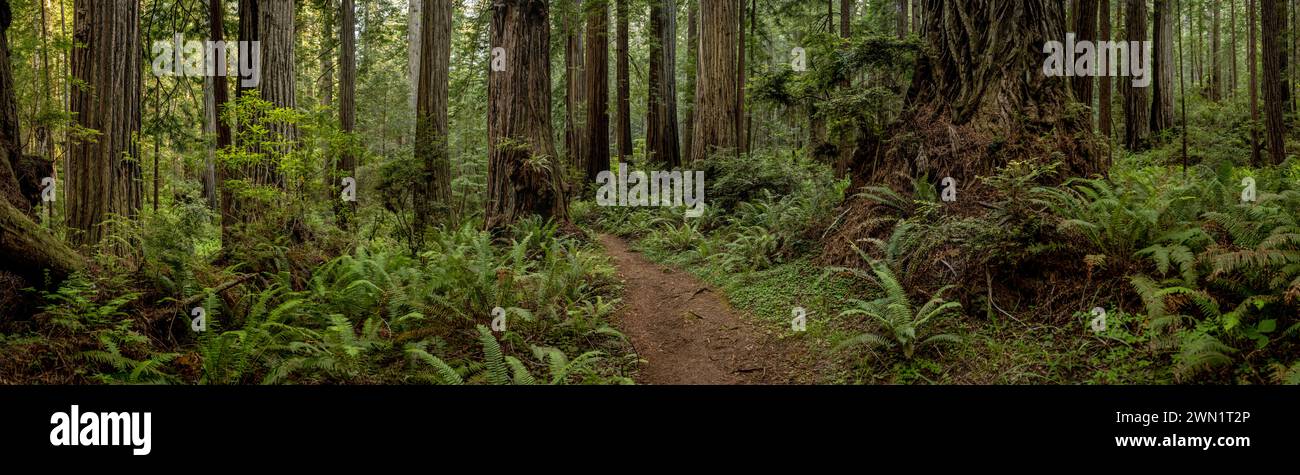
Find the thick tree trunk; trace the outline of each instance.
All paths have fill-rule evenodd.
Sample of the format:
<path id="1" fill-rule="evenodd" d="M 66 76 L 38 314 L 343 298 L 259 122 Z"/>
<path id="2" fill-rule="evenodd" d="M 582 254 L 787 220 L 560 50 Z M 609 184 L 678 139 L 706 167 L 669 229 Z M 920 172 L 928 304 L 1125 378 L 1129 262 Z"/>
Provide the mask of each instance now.
<path id="1" fill-rule="evenodd" d="M 69 154 L 67 185 L 68 223 L 71 241 L 80 247 L 98 244 L 106 234 L 104 222 L 114 215 L 130 219 L 136 216 L 142 204 L 142 187 L 137 138 L 140 130 L 142 66 L 138 2 L 76 2 L 75 26 L 78 48 L 72 53 L 73 76 L 85 86 L 72 90 L 72 111 L 77 117 L 78 125 L 99 132 L 94 140 L 74 141 Z"/>
<path id="2" fill-rule="evenodd" d="M 1096 38 L 1097 14 L 1097 0 L 1072 0 L 1073 10 L 1073 25 L 1072 30 L 1076 35 L 1076 40 L 1094 42 Z M 1071 84 L 1075 99 L 1084 105 L 1091 106 L 1093 98 L 1093 77 L 1088 75 L 1077 75 L 1072 78 Z"/>
<path id="3" fill-rule="evenodd" d="M 584 173 L 586 169 L 585 154 L 586 137 L 585 116 L 586 99 L 584 50 L 583 46 L 582 7 L 582 0 L 573 0 L 564 12 L 563 26 L 566 37 L 565 58 L 566 66 L 565 143 L 569 166 Z"/>
<path id="4" fill-rule="evenodd" d="M 715 153 L 735 153 L 739 146 L 739 140 L 737 126 L 740 116 L 737 79 L 738 12 L 741 7 L 738 0 L 709 0 L 701 3 L 700 52 L 697 72 L 695 122 L 693 126 L 691 161 L 705 160 Z"/>
<path id="5" fill-rule="evenodd" d="M 630 119 L 630 107 L 629 46 L 629 25 L 627 0 L 616 0 L 616 43 L 615 47 L 617 92 L 615 136 L 618 162 L 622 162 L 632 154 L 632 145 Z"/>
<path id="6" fill-rule="evenodd" d="M 1154 76 L 1152 94 L 1151 130 L 1158 133 L 1172 127 L 1174 123 L 1173 82 L 1175 67 L 1173 56 L 1173 25 L 1175 17 L 1172 0 L 1154 0 L 1154 34 L 1152 75 Z"/>
<path id="7" fill-rule="evenodd" d="M 260 0 L 259 37 L 261 44 L 261 58 L 262 76 L 260 85 L 261 97 L 280 108 L 296 109 L 295 41 L 295 9 L 293 0 Z M 276 124 L 275 128 L 284 141 L 292 142 L 297 139 L 297 130 L 293 124 Z M 273 177 L 279 173 L 272 173 Z"/>
<path id="8" fill-rule="evenodd" d="M 356 48 L 355 33 L 356 25 L 354 0 L 340 0 L 339 59 L 340 78 L 339 89 L 339 114 L 341 131 L 349 134 L 355 132 L 356 116 Z M 345 149 L 341 155 L 336 174 L 327 189 L 336 190 L 342 187 L 344 177 L 356 178 L 357 158 L 350 149 Z M 341 225 L 348 226 L 351 215 L 355 213 L 355 201 L 345 202 L 338 198 L 339 194 L 332 194 L 331 199 L 340 205 L 337 209 Z"/>
<path id="9" fill-rule="evenodd" d="M 927 0 L 923 4 L 926 25 L 922 27 L 927 54 L 920 55 L 904 113 L 894 126 L 895 136 L 908 136 L 912 139 L 891 144 L 880 164 L 860 163 L 870 182 L 887 182 L 902 186 L 899 176 L 953 177 L 962 182 L 968 182 L 1012 160 L 1044 161 L 1055 154 L 1063 158 L 1062 176 L 1088 176 L 1100 170 L 1085 112 L 1066 112 L 1070 97 L 1067 79 L 1042 75 L 1044 42 L 1065 39 L 1065 12 L 1049 0 L 1009 2 L 997 0 L 958 2 Z M 875 155 L 859 153 L 858 158 Z"/>
<path id="10" fill-rule="evenodd" d="M 1120 88 L 1124 93 L 1125 133 L 1125 146 L 1130 150 L 1143 150 L 1149 146 L 1150 136 L 1150 121 L 1149 116 L 1150 110 L 1149 97 L 1147 88 L 1134 87 L 1130 78 L 1120 78 Z M 1126 4 L 1125 20 L 1126 24 L 1126 41 L 1147 41 L 1147 20 L 1145 0 L 1125 0 Z M 1149 68 L 1151 65 L 1142 65 Z"/>
<path id="11" fill-rule="evenodd" d="M 238 40 L 250 44 L 255 41 L 259 41 L 261 34 L 259 24 L 261 15 L 259 11 L 261 0 L 239 0 L 239 29 Z M 237 84 L 236 97 L 241 97 L 248 91 L 256 89 L 258 85 L 250 84 L 246 81 L 250 77 L 241 77 Z M 265 65 L 266 59 L 264 55 L 260 57 L 261 64 Z M 265 80 L 265 74 L 262 74 L 259 80 Z"/>
<path id="12" fill-rule="evenodd" d="M 587 115 L 587 143 L 584 151 L 586 162 L 586 184 L 595 183 L 599 172 L 610 169 L 609 133 L 608 28 L 609 7 L 605 1 L 596 1 L 586 6 L 585 62 L 586 72 L 586 94 L 588 102 Z"/>
<path id="13" fill-rule="evenodd" d="M 217 76 L 213 82 L 213 107 L 217 120 L 215 124 L 216 142 L 216 150 L 222 150 L 232 144 L 232 134 L 229 123 L 221 118 L 221 114 L 229 98 L 227 79 L 223 76 Z M 222 187 L 218 187 L 223 242 L 229 242 L 230 228 L 236 219 L 234 202 L 232 194 L 227 191 L 222 191 Z M 215 43 L 224 41 L 224 9 L 222 5 L 222 0 L 209 0 L 209 39 Z M 235 170 L 224 163 L 216 163 L 216 170 L 218 183 L 224 183 L 237 175 Z M 239 69 L 236 64 L 235 71 Z"/>
<path id="14" fill-rule="evenodd" d="M 1285 126 L 1283 115 L 1286 98 L 1284 91 L 1285 87 L 1283 63 L 1285 58 L 1285 50 L 1282 43 L 1284 36 L 1280 30 L 1284 27 L 1284 19 L 1286 12 L 1285 2 L 1278 0 L 1262 0 L 1262 29 L 1261 36 L 1263 61 L 1262 84 L 1266 124 L 1267 146 L 1272 163 L 1279 164 L 1285 159 Z"/>
<path id="15" fill-rule="evenodd" d="M 11 19 L 8 0 L 0 0 L 0 202 L 7 202 L 21 213 L 30 215 L 32 208 L 29 202 L 24 198 L 20 188 L 17 165 L 20 160 L 22 150 L 18 109 L 10 62 L 7 32 Z"/>
<path id="16" fill-rule="evenodd" d="M 651 0 L 650 19 L 651 43 L 650 47 L 646 146 L 650 160 L 662 163 L 670 169 L 681 165 L 681 158 L 678 146 L 679 135 L 677 121 L 676 81 L 676 9 L 671 0 Z"/>
<path id="17" fill-rule="evenodd" d="M 563 167 L 557 162 L 550 119 L 551 102 L 549 1 L 543 0 L 498 0 L 493 9 L 489 46 L 504 48 L 506 65 L 503 71 L 490 71 L 488 85 L 489 160 L 488 167 L 488 195 L 484 226 L 490 230 L 498 230 L 528 215 L 538 215 L 545 219 L 568 222 Z"/>
<path id="18" fill-rule="evenodd" d="M 447 141 L 448 127 L 448 91 L 452 13 L 452 0 L 424 0 L 421 23 L 420 71 L 418 88 L 416 154 L 418 160 L 423 166 L 423 180 L 417 197 L 416 216 L 417 229 L 421 230 L 432 221 L 446 216 L 449 208 L 451 175 Z M 510 64 L 519 60 L 506 56 L 506 71 L 521 65 Z"/>

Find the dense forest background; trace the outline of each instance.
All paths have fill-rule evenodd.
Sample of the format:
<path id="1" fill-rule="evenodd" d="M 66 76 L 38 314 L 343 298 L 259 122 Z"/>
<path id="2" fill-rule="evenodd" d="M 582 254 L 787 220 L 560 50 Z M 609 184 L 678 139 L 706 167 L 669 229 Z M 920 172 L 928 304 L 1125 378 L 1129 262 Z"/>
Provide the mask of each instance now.
<path id="1" fill-rule="evenodd" d="M 853 383 L 862 384 L 1298 384 L 1300 376 L 1300 162 L 1293 155 L 1300 97 L 1300 1 L 1266 0 L 0 0 L 0 383 L 360 384 Z M 608 205 L 602 184 L 633 169 L 704 173 L 703 215 L 691 216 L 683 206 Z M 1120 74 L 1084 75 L 1074 44 L 1099 41 L 1138 42 L 1109 65 L 1146 73 L 1149 85 Z M 203 51 L 170 47 L 190 41 L 252 44 L 220 74 L 184 72 Z M 1051 41 L 1068 45 L 1063 67 L 1051 74 Z"/>

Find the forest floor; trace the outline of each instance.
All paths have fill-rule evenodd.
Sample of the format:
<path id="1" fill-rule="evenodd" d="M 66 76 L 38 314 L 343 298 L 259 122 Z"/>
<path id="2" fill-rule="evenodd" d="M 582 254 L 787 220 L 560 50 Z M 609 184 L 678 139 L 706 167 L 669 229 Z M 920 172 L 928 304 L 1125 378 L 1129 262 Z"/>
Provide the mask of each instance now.
<path id="1" fill-rule="evenodd" d="M 729 304 L 726 297 L 691 274 L 650 262 L 618 237 L 602 234 L 597 238 L 612 259 L 624 284 L 623 298 L 624 304 L 615 317 L 615 322 L 630 339 L 635 350 L 644 363 L 636 379 L 639 384 L 812 384 L 818 379 L 811 352 L 798 340 L 777 338 L 775 329 L 756 324 Z"/>

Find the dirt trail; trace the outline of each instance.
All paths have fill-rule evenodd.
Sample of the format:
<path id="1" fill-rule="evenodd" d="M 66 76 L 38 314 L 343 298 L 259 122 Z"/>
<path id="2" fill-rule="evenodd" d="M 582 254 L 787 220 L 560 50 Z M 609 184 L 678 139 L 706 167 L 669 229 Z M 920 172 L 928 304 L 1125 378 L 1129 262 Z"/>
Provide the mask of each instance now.
<path id="1" fill-rule="evenodd" d="M 806 383 L 810 373 L 794 363 L 805 352 L 794 344 L 777 339 L 751 323 L 730 307 L 724 297 L 688 273 L 654 264 L 630 249 L 625 242 L 614 236 L 600 235 L 599 240 L 613 259 L 625 284 L 624 304 L 616 316 L 616 320 L 642 359 L 646 361 L 637 379 L 640 384 L 775 384 Z"/>

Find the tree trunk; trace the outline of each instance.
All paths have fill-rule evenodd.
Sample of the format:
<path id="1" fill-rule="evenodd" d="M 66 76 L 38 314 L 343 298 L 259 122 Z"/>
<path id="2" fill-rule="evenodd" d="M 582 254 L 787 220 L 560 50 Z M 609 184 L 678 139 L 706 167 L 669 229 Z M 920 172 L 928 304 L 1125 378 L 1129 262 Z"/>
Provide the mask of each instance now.
<path id="1" fill-rule="evenodd" d="M 232 144 L 232 135 L 229 123 L 221 118 L 221 113 L 229 99 L 227 81 L 225 76 L 217 76 L 213 82 L 213 110 L 216 115 L 215 131 L 216 135 L 216 150 L 222 150 Z M 215 43 L 224 41 L 224 9 L 222 5 L 222 0 L 209 0 L 209 39 Z M 236 219 L 232 193 L 219 190 L 220 210 L 223 242 L 229 242 L 230 232 L 230 227 Z M 235 176 L 235 170 L 223 163 L 216 163 L 216 170 L 218 183 L 224 183 Z M 236 64 L 235 71 L 239 69 Z"/>
<path id="2" fill-rule="evenodd" d="M 325 44 L 323 53 L 320 57 L 320 64 L 321 72 L 317 86 L 320 104 L 327 107 L 332 106 L 334 99 L 335 65 L 334 43 L 327 39 L 323 39 Z M 322 29 L 327 37 L 334 32 L 336 23 L 335 14 L 335 0 L 321 0 Z"/>
<path id="3" fill-rule="evenodd" d="M 1173 84 L 1174 73 L 1176 68 L 1173 59 L 1173 25 L 1175 17 L 1172 0 L 1154 0 L 1154 34 L 1153 49 L 1154 55 L 1151 73 L 1154 78 L 1152 92 L 1151 128 L 1153 132 L 1158 133 L 1172 127 L 1174 123 Z"/>
<path id="4" fill-rule="evenodd" d="M 1285 59 L 1285 52 L 1282 42 L 1284 35 L 1281 30 L 1284 26 L 1286 10 L 1285 2 L 1277 0 L 1262 0 L 1262 30 L 1261 35 L 1263 62 L 1262 85 L 1266 124 L 1267 145 L 1270 157 L 1274 164 L 1281 164 L 1285 157 L 1284 141 L 1285 137 L 1285 126 L 1283 115 L 1286 98 L 1284 91 L 1285 85 L 1283 63 Z"/>
<path id="5" fill-rule="evenodd" d="M 922 16 L 922 4 L 921 0 L 912 0 L 911 7 L 911 14 L 912 22 L 911 29 L 912 33 L 920 35 L 922 32 L 922 28 L 924 24 Z"/>
<path id="6" fill-rule="evenodd" d="M 1248 29 L 1247 50 L 1249 102 L 1249 106 L 1251 117 L 1250 127 L 1251 137 L 1251 166 L 1257 166 L 1261 164 L 1259 135 L 1258 128 L 1259 121 L 1258 100 L 1258 77 L 1257 54 L 1258 46 L 1256 30 L 1257 26 L 1256 17 L 1257 9 L 1255 0 L 1247 0 L 1247 15 Z"/>
<path id="7" fill-rule="evenodd" d="M 588 102 L 587 117 L 587 145 L 584 151 L 586 155 L 586 183 L 595 183 L 599 172 L 610 169 L 609 132 L 609 118 L 608 103 L 609 99 L 608 76 L 608 26 L 609 8 L 606 2 L 598 0 L 586 6 L 585 61 L 587 98 Z"/>
<path id="8" fill-rule="evenodd" d="M 618 161 L 622 162 L 632 154 L 632 143 L 630 125 L 630 87 L 628 50 L 629 46 L 629 25 L 627 0 L 616 0 L 616 43 L 615 47 L 617 94 L 615 135 Z"/>
<path id="9" fill-rule="evenodd" d="M 421 14 L 422 0 L 409 0 L 408 5 L 408 74 L 410 82 L 409 99 L 409 110 L 416 111 L 417 107 L 420 64 L 420 57 L 421 33 L 423 29 L 421 24 L 422 12 Z"/>
<path id="10" fill-rule="evenodd" d="M 293 0 L 260 0 L 259 37 L 261 44 L 261 58 L 262 76 L 260 84 L 261 98 L 280 108 L 296 109 L 295 41 L 295 9 Z M 297 130 L 293 124 L 275 124 L 276 132 L 286 141 L 291 143 L 297 139 Z M 278 173 L 272 172 L 273 180 L 279 182 Z"/>
<path id="11" fill-rule="evenodd" d="M 1285 0 L 1275 0 L 1276 6 L 1276 19 L 1278 23 L 1276 27 L 1276 40 L 1278 44 L 1275 51 L 1278 63 L 1277 67 L 1279 80 L 1280 92 L 1279 100 L 1284 114 L 1294 113 L 1294 104 L 1291 98 L 1290 64 L 1288 51 L 1289 39 L 1288 16 L 1290 8 Z M 1266 9 L 1269 2 L 1264 2 Z"/>
<path id="12" fill-rule="evenodd" d="M 1112 136 L 1112 80 L 1108 74 L 1100 74 L 1098 80 L 1098 129 L 1107 144 L 1108 149 Z M 1113 40 L 1111 25 L 1112 12 L 1110 0 L 1099 0 L 1099 34 L 1101 39 L 1105 41 Z"/>
<path id="13" fill-rule="evenodd" d="M 432 220 L 445 218 L 449 209 L 451 175 L 447 141 L 448 127 L 448 90 L 452 17 L 453 11 L 452 0 L 424 0 L 421 22 L 420 70 L 418 87 L 416 157 L 423 167 L 422 184 L 416 199 L 416 226 L 421 232 Z M 518 57 L 506 56 L 506 71 L 517 68 Z"/>
<path id="14" fill-rule="evenodd" d="M 1016 159 L 1042 161 L 1055 154 L 1063 157 L 1063 176 L 1087 176 L 1099 171 L 1087 117 L 1084 112 L 1067 112 L 1066 103 L 1071 100 L 1066 80 L 1024 71 L 1042 71 L 1042 46 L 1046 41 L 1065 39 L 1065 13 L 1048 0 L 1013 2 L 994 1 L 950 2 L 942 0 L 923 1 L 926 52 L 920 55 L 903 115 L 894 126 L 895 135 L 910 135 L 912 140 L 891 144 L 880 166 L 873 168 L 869 162 L 857 169 L 870 173 L 869 182 L 889 182 L 902 187 L 899 176 L 953 177 L 967 181 Z M 858 153 L 859 161 L 874 154 Z M 989 153 L 990 147 L 999 147 L 998 153 Z"/>
<path id="15" fill-rule="evenodd" d="M 909 31 L 908 20 L 908 0 L 895 0 L 895 22 L 896 36 L 901 39 L 906 37 Z"/>
<path id="16" fill-rule="evenodd" d="M 650 46 L 646 144 L 649 160 L 661 163 L 669 169 L 681 166 L 681 158 L 678 146 L 679 135 L 677 121 L 676 78 L 676 9 L 671 0 L 650 0 L 650 34 L 652 39 Z"/>
<path id="17" fill-rule="evenodd" d="M 77 115 L 78 126 L 99 132 L 95 139 L 73 142 L 69 155 L 67 185 L 68 223 L 71 241 L 78 246 L 92 246 L 106 236 L 105 221 L 114 215 L 133 219 L 141 208 L 142 188 L 137 139 L 141 122 L 141 46 L 138 2 L 76 2 L 75 25 L 77 47 L 72 56 L 73 76 L 84 85 L 72 90 L 72 112 Z"/>
<path id="18" fill-rule="evenodd" d="M 488 189 L 485 225 L 488 230 L 499 230 L 530 214 L 565 223 L 568 218 L 562 167 L 557 163 L 550 120 L 551 102 L 549 1 L 544 0 L 498 0 L 493 9 L 489 46 L 504 48 L 506 65 L 503 71 L 490 71 L 488 85 L 489 160 L 488 167 Z M 600 21 L 589 38 L 605 47 L 603 20 Z"/>
<path id="19" fill-rule="evenodd" d="M 1073 25 L 1072 29 L 1076 36 L 1077 41 L 1096 42 L 1097 10 L 1097 0 L 1073 0 Z M 1072 78 L 1071 85 L 1076 100 L 1082 104 L 1091 107 L 1093 98 L 1093 77 L 1089 75 L 1077 75 Z"/>
<path id="20" fill-rule="evenodd" d="M 238 40 L 250 44 L 259 40 L 261 35 L 259 24 L 261 15 L 259 11 L 260 3 L 264 0 L 239 0 L 239 31 Z M 236 97 L 241 97 L 248 91 L 254 90 L 258 86 L 249 84 L 245 81 L 251 78 L 242 76 L 237 83 Z M 260 60 L 263 65 L 267 62 L 263 54 Z M 258 79 L 265 80 L 265 73 Z"/>
<path id="21" fill-rule="evenodd" d="M 1133 86 L 1130 78 L 1120 78 L 1120 88 L 1124 93 L 1125 135 L 1125 147 L 1132 151 L 1143 150 L 1149 145 L 1150 137 L 1150 122 L 1149 115 L 1150 107 L 1147 89 Z M 1147 41 L 1147 25 L 1145 0 L 1126 0 L 1126 39 L 1131 42 L 1136 41 Z"/>
<path id="22" fill-rule="evenodd" d="M 355 33 L 356 25 L 354 0 L 341 0 L 340 11 L 339 48 L 340 53 L 339 60 L 340 78 L 339 89 L 339 112 L 341 131 L 348 134 L 355 132 L 356 112 L 356 48 Z M 338 169 L 327 189 L 338 190 L 343 186 L 343 178 L 347 177 L 356 178 L 357 158 L 350 148 L 345 148 L 341 154 Z M 336 209 L 340 222 L 345 228 L 349 225 L 351 215 L 355 214 L 355 201 L 347 202 L 340 199 L 338 194 L 332 194 L 331 198 L 339 205 Z"/>
<path id="23" fill-rule="evenodd" d="M 735 71 L 737 76 L 735 80 L 736 94 L 736 107 L 737 111 L 735 124 L 737 147 L 737 154 L 748 153 L 745 147 L 747 143 L 747 136 L 748 132 L 745 127 L 746 108 L 745 103 L 745 87 L 747 79 L 746 59 L 747 53 L 747 46 L 744 26 L 746 17 L 745 12 L 746 6 L 744 0 L 740 0 L 737 11 L 737 22 L 736 29 L 738 41 L 736 47 L 737 58 Z M 833 15 L 829 15 L 828 20 L 828 29 L 833 23 Z M 828 6 L 834 5 L 828 1 Z"/>
<path id="24" fill-rule="evenodd" d="M 1236 5 L 1236 0 L 1229 0 L 1230 13 L 1229 18 L 1230 25 L 1229 28 L 1231 45 L 1229 49 L 1230 53 L 1230 76 L 1228 92 L 1228 97 L 1235 98 L 1238 86 L 1238 60 L 1237 51 L 1238 45 L 1237 28 Z"/>
<path id="25" fill-rule="evenodd" d="M 692 148 L 690 157 L 693 162 L 707 159 L 715 153 L 735 153 L 739 146 L 739 140 L 737 126 L 740 116 L 737 78 L 738 11 L 741 7 L 738 0 L 711 0 L 701 3 L 700 51 L 697 76 L 695 121 L 692 132 Z"/>
<path id="26" fill-rule="evenodd" d="M 566 37 L 565 59 L 566 65 L 565 143 L 569 166 L 578 170 L 582 170 L 585 176 L 586 165 L 584 152 L 586 143 L 585 110 L 586 104 L 585 69 L 582 22 L 580 22 L 582 5 L 581 0 L 573 0 L 564 12 L 563 26 Z"/>
<path id="27" fill-rule="evenodd" d="M 1212 101 L 1218 101 L 1222 100 L 1223 81 L 1222 77 L 1221 56 L 1220 8 L 1217 2 L 1213 2 L 1210 6 L 1212 11 L 1211 18 L 1211 63 L 1209 97 Z M 1157 15 L 1157 22 L 1160 20 Z"/>
<path id="28" fill-rule="evenodd" d="M 689 158 L 693 150 L 693 135 L 696 112 L 696 95 L 698 79 L 699 51 L 699 33 L 698 28 L 699 22 L 698 18 L 699 8 L 698 0 L 686 0 L 688 4 L 687 49 L 687 58 L 685 75 L 687 82 L 683 92 L 686 99 L 686 108 L 684 122 L 681 128 L 682 133 L 682 154 Z"/>
<path id="29" fill-rule="evenodd" d="M 0 0 L 0 202 L 6 202 L 17 209 L 21 214 L 30 215 L 33 207 L 23 196 L 19 183 L 18 171 L 16 167 L 21 158 L 22 148 L 20 130 L 20 121 L 9 56 L 7 32 L 11 19 L 8 0 Z"/>

